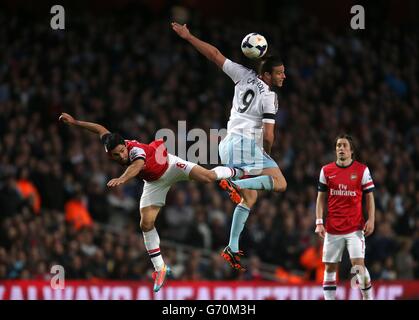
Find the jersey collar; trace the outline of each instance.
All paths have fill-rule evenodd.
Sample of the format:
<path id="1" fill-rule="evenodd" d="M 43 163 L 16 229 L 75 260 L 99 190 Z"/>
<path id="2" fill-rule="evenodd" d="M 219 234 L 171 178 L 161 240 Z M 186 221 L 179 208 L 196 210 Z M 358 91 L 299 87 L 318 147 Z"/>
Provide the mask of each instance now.
<path id="1" fill-rule="evenodd" d="M 343 166 L 339 165 L 335 160 L 335 165 L 340 168 L 349 168 L 354 162 L 353 158 L 350 164 L 346 166 Z"/>

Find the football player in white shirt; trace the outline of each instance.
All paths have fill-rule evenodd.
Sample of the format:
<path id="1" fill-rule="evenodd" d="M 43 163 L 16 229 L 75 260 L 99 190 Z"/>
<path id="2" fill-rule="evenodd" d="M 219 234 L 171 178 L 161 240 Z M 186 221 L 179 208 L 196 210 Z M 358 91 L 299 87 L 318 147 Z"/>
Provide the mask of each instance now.
<path id="1" fill-rule="evenodd" d="M 278 103 L 276 91 L 281 87 L 286 76 L 284 66 L 281 60 L 276 57 L 265 58 L 258 74 L 253 70 L 247 68 L 228 59 L 214 46 L 199 39 L 190 33 L 187 26 L 172 22 L 172 29 L 182 38 L 188 41 L 202 54 L 224 71 L 235 83 L 235 88 L 230 117 L 227 126 L 227 136 L 220 142 L 219 153 L 222 163 L 228 166 L 242 169 L 245 175 L 254 176 L 250 178 L 235 181 L 227 180 L 222 180 L 219 185 L 230 194 L 230 198 L 238 204 L 234 211 L 229 244 L 223 251 L 222 255 L 234 269 L 244 270 L 239 258 L 244 254 L 239 249 L 239 238 L 249 214 L 250 210 L 257 200 L 257 190 L 271 190 L 277 192 L 285 192 L 287 184 L 285 178 L 275 161 L 269 156 L 274 140 L 275 115 L 278 109 Z"/>

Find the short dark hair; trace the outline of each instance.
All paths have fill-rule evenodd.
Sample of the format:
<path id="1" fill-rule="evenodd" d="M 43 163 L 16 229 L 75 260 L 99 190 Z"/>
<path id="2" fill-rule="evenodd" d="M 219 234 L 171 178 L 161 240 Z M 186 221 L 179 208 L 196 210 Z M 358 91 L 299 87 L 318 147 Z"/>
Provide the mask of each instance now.
<path id="1" fill-rule="evenodd" d="M 336 150 L 337 142 L 340 139 L 344 139 L 348 140 L 349 143 L 352 151 L 352 159 L 354 159 L 355 155 L 355 145 L 353 137 L 350 135 L 345 133 L 341 133 L 343 134 L 338 135 L 335 140 L 335 148 Z"/>
<path id="2" fill-rule="evenodd" d="M 123 137 L 118 133 L 108 133 L 104 135 L 103 135 L 101 139 L 103 144 L 104 144 L 106 152 L 109 152 L 119 145 L 125 145 L 125 141 Z"/>
<path id="3" fill-rule="evenodd" d="M 266 72 L 271 73 L 272 73 L 274 67 L 280 66 L 283 65 L 283 62 L 281 58 L 277 56 L 275 56 L 271 55 L 273 56 L 268 56 L 261 59 L 259 67 L 259 74 L 262 75 Z"/>

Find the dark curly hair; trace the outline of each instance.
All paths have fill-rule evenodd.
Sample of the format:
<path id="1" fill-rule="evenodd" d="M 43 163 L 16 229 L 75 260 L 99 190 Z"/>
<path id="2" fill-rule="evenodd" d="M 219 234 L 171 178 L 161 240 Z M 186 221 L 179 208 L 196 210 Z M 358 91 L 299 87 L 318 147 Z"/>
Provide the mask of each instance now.
<path id="1" fill-rule="evenodd" d="M 103 135 L 101 139 L 103 144 L 104 144 L 106 152 L 109 152 L 119 145 L 121 145 L 119 144 L 125 145 L 125 141 L 123 137 L 118 133 L 108 133 L 104 135 Z"/>

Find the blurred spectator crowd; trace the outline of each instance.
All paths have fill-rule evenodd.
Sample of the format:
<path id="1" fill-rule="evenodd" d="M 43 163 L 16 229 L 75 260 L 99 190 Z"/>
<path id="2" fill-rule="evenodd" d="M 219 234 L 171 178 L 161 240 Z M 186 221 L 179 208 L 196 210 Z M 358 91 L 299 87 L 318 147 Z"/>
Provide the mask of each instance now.
<path id="1" fill-rule="evenodd" d="M 45 21 L 24 21 L 0 13 L 0 135 L 0 278 L 46 278 L 52 264 L 63 264 L 68 278 L 144 279 L 150 276 L 151 264 L 145 250 L 139 228 L 138 202 L 142 188 L 142 181 L 134 181 L 120 188 L 107 189 L 106 182 L 120 175 L 123 169 L 109 160 L 97 136 L 58 124 L 59 112 L 67 112 L 82 120 L 98 122 L 130 139 L 151 142 L 157 129 L 168 128 L 177 133 L 178 121 L 187 121 L 187 128 L 218 129 L 225 127 L 228 119 L 234 86 L 230 79 L 173 32 L 167 20 L 156 19 L 145 11 L 140 14 L 88 16 L 82 14 L 72 18 L 70 27 L 63 31 L 52 31 Z M 249 271 L 241 276 L 232 271 L 219 257 L 219 252 L 228 242 L 233 206 L 229 199 L 214 186 L 180 182 L 172 188 L 156 223 L 161 239 L 196 246 L 195 250 L 181 254 L 173 247 L 162 248 L 163 255 L 174 267 L 174 277 L 181 279 L 259 279 L 261 262 L 277 266 L 276 276 L 283 279 L 294 273 L 304 279 L 319 280 L 322 275 L 321 242 L 314 234 L 315 207 L 318 176 L 322 165 L 334 160 L 334 138 L 343 131 L 352 134 L 356 140 L 356 157 L 369 166 L 375 183 L 376 225 L 374 234 L 367 239 L 366 261 L 373 279 L 419 279 L 419 99 L 418 32 L 396 28 L 381 29 L 371 26 L 363 32 L 327 30 L 312 18 L 304 22 L 290 18 L 273 25 L 261 21 L 256 28 L 268 38 L 272 55 L 277 50 L 283 58 L 287 77 L 281 92 L 272 156 L 279 164 L 288 182 L 288 190 L 283 194 L 261 193 L 257 204 L 251 213 L 241 240 L 241 247 L 248 258 Z M 229 59 L 244 63 L 239 46 L 244 35 L 256 29 L 252 22 L 204 20 L 195 15 L 188 24 L 192 33 L 217 46 Z M 350 278 L 347 256 L 341 269 L 341 279 Z M 213 251 L 208 260 L 201 258 L 201 249 Z M 114 231 L 107 231 L 106 226 L 112 226 Z"/>
<path id="2" fill-rule="evenodd" d="M 31 210 L 24 209 L 23 213 L 7 219 L 3 222 L 1 229 L 0 266 L 0 279 L 27 279 L 48 280 L 52 278 L 51 265 L 64 265 L 66 279 L 99 279 L 104 278 L 118 280 L 150 280 L 152 271 L 150 262 L 141 237 L 135 226 L 130 226 L 122 233 L 96 224 L 91 227 L 78 229 L 72 225 L 67 225 L 63 214 L 56 211 L 45 211 L 37 219 L 33 219 Z M 252 257 L 250 270 L 244 274 L 237 274 L 228 266 L 224 262 L 218 253 L 214 253 L 201 259 L 202 254 L 198 248 L 187 251 L 163 244 L 161 249 L 164 253 L 166 262 L 172 266 L 172 278 L 184 280 L 198 280 L 207 279 L 211 280 L 242 279 L 260 279 L 259 268 L 260 262 L 257 257 Z"/>

